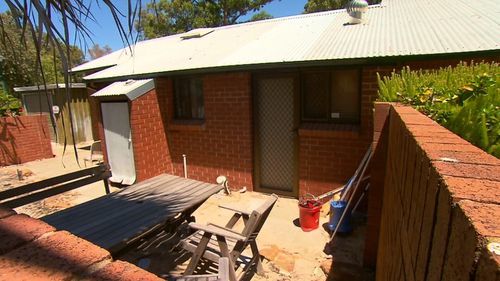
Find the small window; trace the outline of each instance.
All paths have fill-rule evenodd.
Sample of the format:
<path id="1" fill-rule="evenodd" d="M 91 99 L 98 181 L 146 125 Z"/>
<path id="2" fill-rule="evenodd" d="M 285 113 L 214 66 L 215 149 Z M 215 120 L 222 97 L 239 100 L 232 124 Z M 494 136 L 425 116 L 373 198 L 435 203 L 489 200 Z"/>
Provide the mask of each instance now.
<path id="1" fill-rule="evenodd" d="M 180 78 L 175 80 L 174 101 L 174 115 L 175 119 L 186 120 L 203 120 L 205 116 L 204 110 L 203 87 L 202 79 L 197 77 L 191 77 L 189 78 Z"/>
<path id="2" fill-rule="evenodd" d="M 357 69 L 339 69 L 339 70 L 315 72 L 306 72 L 302 74 L 301 82 L 302 84 L 302 120 L 308 122 L 314 121 L 336 123 L 359 123 L 360 115 L 360 71 Z"/>

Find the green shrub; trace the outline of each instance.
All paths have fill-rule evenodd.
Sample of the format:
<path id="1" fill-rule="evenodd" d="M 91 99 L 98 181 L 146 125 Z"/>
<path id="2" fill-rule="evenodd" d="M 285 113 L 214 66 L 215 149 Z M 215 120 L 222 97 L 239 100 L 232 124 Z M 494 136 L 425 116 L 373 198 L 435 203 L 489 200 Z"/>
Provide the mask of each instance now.
<path id="1" fill-rule="evenodd" d="M 404 68 L 398 73 L 394 72 L 388 77 L 378 77 L 379 91 L 379 101 L 399 102 L 410 105 L 462 137 L 496 157 L 500 158 L 500 65 L 496 63 L 473 63 L 469 65 L 461 63 L 454 67 L 443 68 L 433 71 L 412 71 L 408 67 Z"/>
<path id="2" fill-rule="evenodd" d="M 12 96 L 7 93 L 4 93 L 2 89 L 0 89 L 0 117 L 4 116 L 15 115 L 19 114 L 19 110 L 21 106 L 21 102 L 16 98 Z"/>

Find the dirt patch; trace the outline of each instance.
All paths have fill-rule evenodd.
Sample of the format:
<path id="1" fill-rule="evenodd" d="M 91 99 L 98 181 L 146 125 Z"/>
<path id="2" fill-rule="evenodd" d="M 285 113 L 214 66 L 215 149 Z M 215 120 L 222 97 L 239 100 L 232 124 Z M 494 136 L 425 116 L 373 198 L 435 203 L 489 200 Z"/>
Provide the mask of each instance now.
<path id="1" fill-rule="evenodd" d="M 16 212 L 26 214 L 35 218 L 39 218 L 58 211 L 65 209 L 74 205 L 73 203 L 80 194 L 76 191 L 72 191 L 58 195 L 36 202 L 16 208 Z M 38 181 L 43 180 L 43 178 L 39 177 L 31 170 L 25 167 L 9 166 L 11 167 L 0 168 L 0 192 L 15 188 L 21 186 Z"/>

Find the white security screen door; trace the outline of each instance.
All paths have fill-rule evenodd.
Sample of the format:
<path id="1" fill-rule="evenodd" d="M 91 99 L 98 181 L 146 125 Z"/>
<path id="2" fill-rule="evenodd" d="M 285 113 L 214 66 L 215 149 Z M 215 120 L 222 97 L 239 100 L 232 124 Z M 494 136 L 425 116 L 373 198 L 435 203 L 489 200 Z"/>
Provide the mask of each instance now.
<path id="1" fill-rule="evenodd" d="M 297 184 L 297 138 L 295 120 L 295 83 L 294 77 L 279 77 L 263 78 L 257 79 L 256 87 L 257 95 L 256 109 L 257 120 L 256 124 L 258 133 L 255 142 L 257 154 L 256 169 L 258 175 L 257 182 L 257 189 L 262 191 L 273 192 L 290 195 L 294 195 Z"/>

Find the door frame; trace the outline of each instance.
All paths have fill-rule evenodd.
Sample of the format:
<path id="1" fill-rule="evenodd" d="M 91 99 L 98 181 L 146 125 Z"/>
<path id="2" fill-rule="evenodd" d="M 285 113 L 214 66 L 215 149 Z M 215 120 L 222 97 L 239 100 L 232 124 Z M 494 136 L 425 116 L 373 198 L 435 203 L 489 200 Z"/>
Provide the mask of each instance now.
<path id="1" fill-rule="evenodd" d="M 300 167 L 299 156 L 299 136 L 298 132 L 300 123 L 300 86 L 299 73 L 295 72 L 283 71 L 284 72 L 262 73 L 252 74 L 253 111 L 253 137 L 254 161 L 253 166 L 254 168 L 253 179 L 255 191 L 267 193 L 274 193 L 282 196 L 298 198 L 299 184 L 299 171 Z M 260 121 L 258 111 L 259 92 L 258 91 L 258 81 L 261 79 L 271 79 L 274 78 L 293 78 L 293 95 L 294 107 L 294 130 L 295 136 L 293 145 L 294 147 L 294 174 L 292 190 L 289 192 L 260 186 L 261 164 L 261 150 L 259 136 L 260 129 L 259 127 Z"/>

